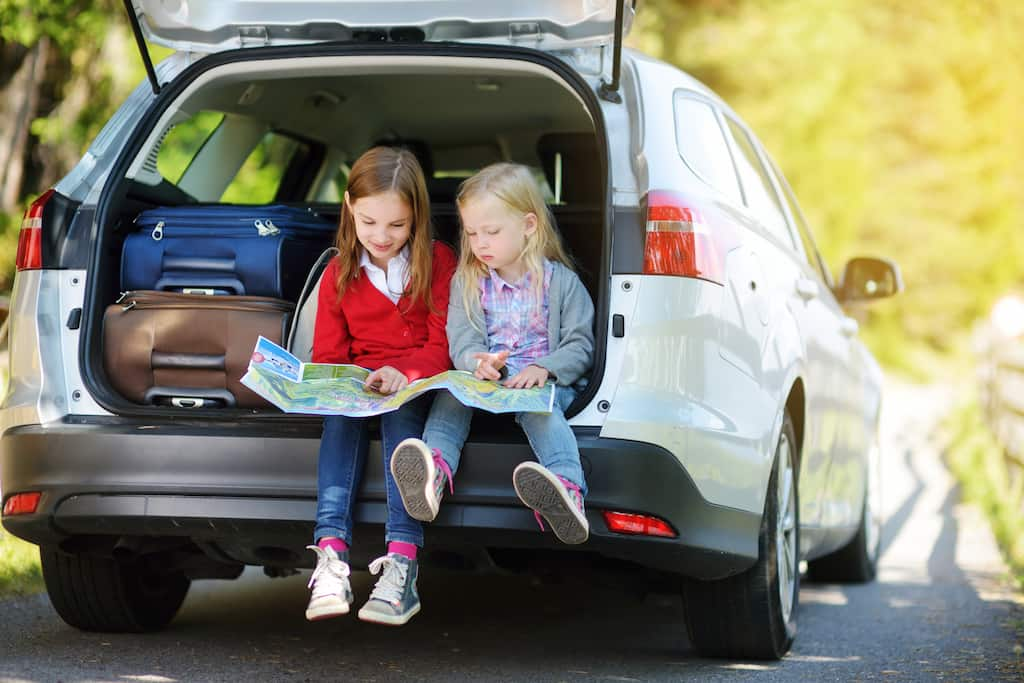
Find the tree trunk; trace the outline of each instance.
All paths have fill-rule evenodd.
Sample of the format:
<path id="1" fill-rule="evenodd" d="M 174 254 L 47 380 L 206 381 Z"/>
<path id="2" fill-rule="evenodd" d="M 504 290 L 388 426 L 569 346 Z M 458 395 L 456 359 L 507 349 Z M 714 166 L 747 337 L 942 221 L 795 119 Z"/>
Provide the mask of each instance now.
<path id="1" fill-rule="evenodd" d="M 50 48 L 50 40 L 44 37 L 30 48 L 11 78 L 0 90 L 0 120 L 10 122 L 0 133 L 0 211 L 10 213 L 17 211 L 22 191 L 22 186 L 31 125 L 36 116 L 39 102 L 39 92 Z M 4 52 L 5 62 L 8 50 L 5 46 Z"/>

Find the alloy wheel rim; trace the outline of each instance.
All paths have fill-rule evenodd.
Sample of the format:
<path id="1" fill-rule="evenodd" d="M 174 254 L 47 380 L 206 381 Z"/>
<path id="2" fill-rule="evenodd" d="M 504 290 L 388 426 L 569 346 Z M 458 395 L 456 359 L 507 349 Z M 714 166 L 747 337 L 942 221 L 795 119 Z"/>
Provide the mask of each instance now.
<path id="1" fill-rule="evenodd" d="M 788 623 L 792 612 L 797 572 L 796 541 L 796 504 L 794 492 L 794 480 L 790 441 L 784 433 L 780 439 L 777 455 L 779 466 L 776 491 L 778 510 L 776 526 L 776 555 L 779 598 L 784 622 Z"/>
<path id="2" fill-rule="evenodd" d="M 873 563 L 877 562 L 878 555 L 880 550 L 881 520 L 879 513 L 881 507 L 879 499 L 880 494 L 879 479 L 879 462 L 880 452 L 877 441 L 873 445 L 868 460 L 868 471 L 866 483 L 864 521 L 865 527 L 864 531 L 866 549 L 869 560 Z"/>

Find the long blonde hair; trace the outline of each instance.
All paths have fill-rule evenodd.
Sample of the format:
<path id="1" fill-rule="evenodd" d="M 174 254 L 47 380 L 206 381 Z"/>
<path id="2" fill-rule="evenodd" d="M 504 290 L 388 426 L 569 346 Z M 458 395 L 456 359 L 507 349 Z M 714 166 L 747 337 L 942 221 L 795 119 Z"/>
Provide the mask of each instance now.
<path id="1" fill-rule="evenodd" d="M 419 162 L 412 153 L 404 149 L 379 146 L 366 151 L 353 165 L 348 180 L 347 192 L 349 201 L 343 203 L 339 228 L 336 237 L 335 245 L 339 249 L 336 285 L 339 301 L 352 281 L 361 275 L 360 259 L 362 247 L 357 238 L 354 218 L 349 206 L 364 197 L 395 191 L 407 204 L 412 212 L 411 234 L 408 243 L 410 247 L 410 276 L 404 294 L 413 301 L 421 300 L 433 311 L 430 293 L 432 266 L 432 235 L 430 219 L 430 208 L 425 179 Z"/>
<path id="2" fill-rule="evenodd" d="M 488 196 L 494 197 L 514 215 L 524 217 L 531 212 L 537 217 L 537 227 L 532 235 L 528 235 L 520 260 L 525 264 L 535 294 L 539 299 L 543 291 L 545 259 L 555 260 L 573 269 L 573 264 L 563 247 L 553 219 L 529 168 L 519 164 L 501 162 L 487 166 L 461 184 L 455 200 L 460 210 L 469 202 Z M 488 274 L 488 267 L 473 255 L 465 229 L 460 232 L 460 255 L 455 277 L 462 289 L 463 305 L 468 315 L 480 305 L 480 279 Z"/>

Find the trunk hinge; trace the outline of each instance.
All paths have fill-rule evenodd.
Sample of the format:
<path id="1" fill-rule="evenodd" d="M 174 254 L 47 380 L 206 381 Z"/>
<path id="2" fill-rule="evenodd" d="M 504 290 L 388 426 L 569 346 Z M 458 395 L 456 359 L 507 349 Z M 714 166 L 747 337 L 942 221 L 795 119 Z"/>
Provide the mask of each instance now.
<path id="1" fill-rule="evenodd" d="M 154 95 L 159 95 L 161 87 L 158 81 L 149 51 L 142 33 L 138 15 L 133 7 L 132 0 L 124 0 L 124 3 L 136 42 Z"/>
<path id="2" fill-rule="evenodd" d="M 611 82 L 602 82 L 598 92 L 600 98 L 613 103 L 622 103 L 622 98 L 618 91 L 621 67 L 621 58 L 626 6 L 629 5 L 629 11 L 635 14 L 636 8 L 636 0 L 619 0 L 616 7 L 615 26 L 613 46 L 613 61 Z"/>
<path id="3" fill-rule="evenodd" d="M 509 39 L 513 42 L 541 42 L 542 36 L 539 23 L 533 22 L 517 22 L 509 24 Z"/>
<path id="4" fill-rule="evenodd" d="M 239 28 L 239 41 L 240 47 L 265 46 L 270 43 L 269 32 L 265 26 L 248 26 Z"/>

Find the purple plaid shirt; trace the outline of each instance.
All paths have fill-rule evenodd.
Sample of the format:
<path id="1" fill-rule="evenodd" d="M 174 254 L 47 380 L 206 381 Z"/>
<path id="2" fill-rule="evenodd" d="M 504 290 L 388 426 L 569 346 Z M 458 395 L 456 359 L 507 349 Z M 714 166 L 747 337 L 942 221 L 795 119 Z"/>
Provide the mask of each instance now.
<path id="1" fill-rule="evenodd" d="M 549 307 L 548 293 L 552 271 L 552 264 L 545 259 L 542 305 L 538 306 L 531 283 L 533 278 L 529 272 L 516 284 L 508 284 L 492 269 L 488 277 L 480 278 L 481 301 L 486 327 L 489 351 L 494 353 L 504 350 L 510 351 L 506 364 L 509 376 L 513 376 L 538 359 L 548 354 L 549 349 L 547 328 Z"/>

